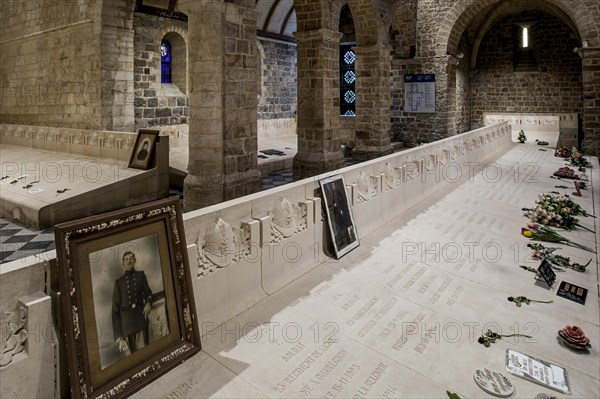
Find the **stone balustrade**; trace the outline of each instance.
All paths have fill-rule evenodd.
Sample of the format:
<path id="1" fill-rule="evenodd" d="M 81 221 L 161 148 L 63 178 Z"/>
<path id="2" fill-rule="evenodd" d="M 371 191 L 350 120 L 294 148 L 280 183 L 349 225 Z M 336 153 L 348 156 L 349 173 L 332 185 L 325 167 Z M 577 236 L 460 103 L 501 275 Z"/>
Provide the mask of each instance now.
<path id="1" fill-rule="evenodd" d="M 223 322 L 242 312 L 323 262 L 333 262 L 320 194 L 319 180 L 335 173 L 343 176 L 359 237 L 364 237 L 445 186 L 464 182 L 478 162 L 482 164 L 512 147 L 510 126 L 507 122 L 479 129 L 332 172 L 187 213 L 183 215 L 200 334 L 208 334 Z M 30 296 L 51 292 L 51 287 L 25 286 L 17 281 L 52 281 L 56 254 L 52 251 L 40 255 L 5 264 L 0 269 L 1 295 L 0 314 L 16 314 L 31 303 Z M 37 392 L 53 392 L 60 377 L 54 374 L 62 353 L 55 349 L 55 357 L 34 355 L 27 347 L 16 355 L 0 369 L 0 379 L 7 381 L 18 372 L 20 381 L 32 381 L 27 384 L 10 383 L 0 386 L 0 397 L 35 397 Z M 38 312 L 39 321 L 47 324 L 50 319 L 48 301 L 39 301 L 45 312 Z M 50 328 L 49 341 L 56 340 L 54 328 Z M 22 320 L 23 325 L 34 325 L 38 320 Z M 49 273 L 51 279 L 43 279 Z"/>
<path id="2" fill-rule="evenodd" d="M 557 145 L 578 146 L 579 117 L 577 113 L 556 113 L 552 114 L 542 113 L 484 113 L 484 125 L 488 126 L 503 122 L 508 122 L 512 128 L 513 138 L 516 142 L 518 132 L 522 130 L 528 135 L 530 135 L 534 138 L 546 139 L 548 137 L 543 134 L 557 137 Z M 546 140 L 552 144 L 551 140 Z"/>
<path id="3" fill-rule="evenodd" d="M 124 163 L 128 163 L 136 138 L 136 133 L 93 130 L 22 125 L 0 124 L 0 140 L 3 144 L 7 144 L 58 152 L 115 160 Z"/>

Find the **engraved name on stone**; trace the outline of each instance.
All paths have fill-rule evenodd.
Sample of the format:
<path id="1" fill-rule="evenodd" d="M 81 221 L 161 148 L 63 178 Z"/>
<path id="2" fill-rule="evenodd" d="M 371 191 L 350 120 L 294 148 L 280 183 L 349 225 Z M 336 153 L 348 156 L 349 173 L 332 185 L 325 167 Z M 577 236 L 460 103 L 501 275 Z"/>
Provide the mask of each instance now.
<path id="1" fill-rule="evenodd" d="M 384 305 L 374 316 L 374 317 L 369 320 L 357 333 L 358 336 L 363 337 L 389 312 L 398 301 L 398 298 L 394 297 L 387 301 Z"/>
<path id="2" fill-rule="evenodd" d="M 375 368 L 364 381 L 353 395 L 350 395 L 350 397 L 358 399 L 370 396 L 369 394 L 373 389 L 377 383 L 385 373 L 389 365 L 382 362 L 379 362 Z M 343 376 L 342 376 L 323 397 L 327 399 L 331 399 L 342 396 L 344 396 L 339 394 L 349 385 L 350 381 Z"/>
<path id="3" fill-rule="evenodd" d="M 437 337 L 439 343 L 439 332 L 438 325 L 434 325 L 427 328 L 421 333 L 421 339 L 420 343 L 415 346 L 414 350 L 420 353 L 424 353 L 423 352 L 434 337 Z M 424 328 L 425 326 L 423 323 L 422 325 Z"/>
<path id="4" fill-rule="evenodd" d="M 185 382 L 181 384 L 167 395 L 162 398 L 167 399 L 177 399 L 185 397 L 189 396 L 187 394 L 192 391 L 195 386 L 199 384 L 193 382 L 191 378 L 185 381 Z"/>
<path id="5" fill-rule="evenodd" d="M 432 304 L 434 304 L 441 298 L 442 294 L 446 291 L 448 287 L 454 279 L 450 277 L 446 277 L 444 281 L 441 286 L 437 289 L 428 302 Z"/>
<path id="6" fill-rule="evenodd" d="M 284 393 L 290 386 L 292 384 L 312 368 L 320 357 L 324 355 L 327 351 L 334 343 L 331 339 L 320 345 L 307 356 L 290 372 L 280 381 L 272 387 L 273 392 Z"/>
<path id="7" fill-rule="evenodd" d="M 305 349 L 305 345 L 303 343 L 299 342 L 292 348 L 283 355 L 282 354 L 281 358 L 284 362 L 288 362 Z"/>
<path id="8" fill-rule="evenodd" d="M 354 295 L 354 296 L 344 303 L 341 308 L 345 311 L 347 310 L 355 304 L 360 300 L 360 296 L 358 295 Z"/>
<path id="9" fill-rule="evenodd" d="M 361 368 L 359 364 L 353 363 L 350 367 L 346 369 L 342 375 L 328 390 L 323 397 L 326 398 L 335 398 L 340 396 L 340 394 L 343 390 L 352 380 L 358 373 Z M 304 391 L 301 392 L 305 393 Z"/>
<path id="10" fill-rule="evenodd" d="M 375 296 L 374 296 L 353 315 L 350 319 L 345 322 L 346 325 L 350 326 L 354 325 L 356 321 L 360 320 L 380 299 L 379 297 Z"/>
<path id="11" fill-rule="evenodd" d="M 386 287 L 391 288 L 393 288 L 400 280 L 404 278 L 405 275 L 413 269 L 416 263 L 417 262 L 413 261 L 408 264 L 408 265 L 404 267 L 404 269 L 395 275 L 386 285 Z"/>
<path id="12" fill-rule="evenodd" d="M 447 305 L 452 306 L 454 305 L 464 291 L 464 287 L 460 285 L 456 287 L 450 298 L 447 302 Z"/>
<path id="13" fill-rule="evenodd" d="M 408 341 L 408 336 L 414 335 L 415 331 L 407 327 L 419 328 L 418 327 L 426 316 L 424 313 L 419 313 L 412 322 L 407 324 L 406 328 L 403 327 L 402 334 L 398 340 L 396 340 L 392 347 L 393 349 L 397 351 L 401 350 Z"/>
<path id="14" fill-rule="evenodd" d="M 327 377 L 336 370 L 338 366 L 349 353 L 345 349 L 341 349 L 311 378 L 310 377 L 309 383 L 316 385 L 318 385 L 326 381 Z M 306 385 L 311 386 L 308 384 L 304 384 Z"/>
<path id="15" fill-rule="evenodd" d="M 418 291 L 419 294 L 424 294 L 428 291 L 431 286 L 435 281 L 438 278 L 436 277 L 438 276 L 434 275 L 430 277 L 420 286 L 420 287 Z"/>
<path id="16" fill-rule="evenodd" d="M 329 281 L 316 289 L 315 291 L 310 293 L 310 297 L 313 298 L 317 298 L 321 296 L 321 294 L 322 294 L 328 290 L 334 285 L 335 285 L 335 282 L 331 281 Z"/>
<path id="17" fill-rule="evenodd" d="M 400 310 L 393 319 L 389 321 L 382 331 L 379 333 L 379 337 L 384 338 L 391 334 L 394 329 L 395 329 L 408 313 L 404 310 Z"/>
<path id="18" fill-rule="evenodd" d="M 405 292 L 409 290 L 416 282 L 417 280 L 421 278 L 426 271 L 427 269 L 426 267 L 422 267 L 412 277 L 401 289 L 401 292 Z"/>

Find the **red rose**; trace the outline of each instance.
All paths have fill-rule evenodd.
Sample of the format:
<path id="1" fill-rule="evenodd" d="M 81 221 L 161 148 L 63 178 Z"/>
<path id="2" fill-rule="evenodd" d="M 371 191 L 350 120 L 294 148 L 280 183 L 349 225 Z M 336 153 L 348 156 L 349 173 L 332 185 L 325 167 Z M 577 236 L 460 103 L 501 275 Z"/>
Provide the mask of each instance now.
<path id="1" fill-rule="evenodd" d="M 571 326 L 573 327 L 567 325 L 564 329 L 560 331 L 560 335 L 564 338 L 571 342 L 579 345 L 584 346 L 588 345 L 590 341 L 585 335 L 585 334 L 581 328 L 577 326 Z"/>

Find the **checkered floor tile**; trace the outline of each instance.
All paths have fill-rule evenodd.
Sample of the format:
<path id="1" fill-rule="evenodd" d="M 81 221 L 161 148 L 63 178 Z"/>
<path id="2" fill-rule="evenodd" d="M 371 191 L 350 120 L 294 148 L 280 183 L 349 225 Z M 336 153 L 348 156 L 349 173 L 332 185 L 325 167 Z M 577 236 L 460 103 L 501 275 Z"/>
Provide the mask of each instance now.
<path id="1" fill-rule="evenodd" d="M 0 263 L 8 262 L 55 249 L 53 229 L 37 230 L 23 227 L 0 218 Z"/>

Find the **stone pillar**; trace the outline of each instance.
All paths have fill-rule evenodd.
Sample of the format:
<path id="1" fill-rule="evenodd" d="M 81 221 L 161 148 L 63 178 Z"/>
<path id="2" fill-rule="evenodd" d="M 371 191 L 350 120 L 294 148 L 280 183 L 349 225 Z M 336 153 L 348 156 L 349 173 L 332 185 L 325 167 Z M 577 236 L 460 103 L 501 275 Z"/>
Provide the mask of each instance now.
<path id="1" fill-rule="evenodd" d="M 339 131 L 339 41 L 341 37 L 341 33 L 325 29 L 296 32 L 295 37 L 297 41 L 298 99 L 298 123 L 297 127 L 298 145 L 298 152 L 294 159 L 293 172 L 295 178 L 305 178 L 343 167 L 343 156 Z"/>
<path id="2" fill-rule="evenodd" d="M 184 182 L 184 210 L 189 211 L 255 192 L 262 188 L 262 180 L 257 167 L 257 81 L 259 62 L 256 44 L 256 12 L 253 7 L 245 7 L 213 0 L 180 2 L 180 9 L 188 15 L 188 63 L 190 84 L 188 96 L 190 113 L 189 122 L 189 160 L 188 175 Z"/>
<path id="3" fill-rule="evenodd" d="M 375 158 L 392 153 L 390 134 L 391 118 L 390 108 L 391 104 L 390 80 L 391 58 L 390 52 L 391 48 L 379 45 L 359 46 L 354 47 L 356 54 L 356 69 L 357 75 L 356 92 L 357 96 L 356 105 L 356 146 L 352 152 L 353 159 L 362 161 Z"/>
<path id="4" fill-rule="evenodd" d="M 584 47 L 579 49 L 579 53 L 582 58 L 583 105 L 582 124 L 583 124 L 584 140 L 582 144 L 582 150 L 585 154 L 600 157 L 600 47 Z"/>
<path id="5" fill-rule="evenodd" d="M 101 38 L 100 42 L 101 52 L 101 129 L 120 131 L 134 131 L 134 59 L 133 43 L 134 39 L 133 18 L 133 8 L 135 3 L 130 1 L 105 1 L 102 11 L 101 20 Z"/>

